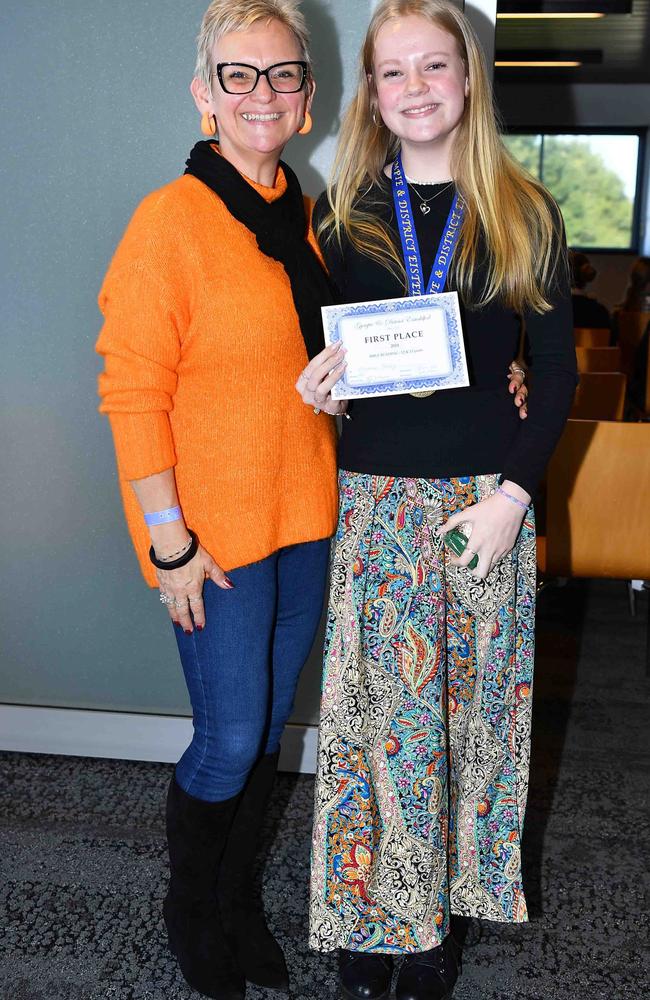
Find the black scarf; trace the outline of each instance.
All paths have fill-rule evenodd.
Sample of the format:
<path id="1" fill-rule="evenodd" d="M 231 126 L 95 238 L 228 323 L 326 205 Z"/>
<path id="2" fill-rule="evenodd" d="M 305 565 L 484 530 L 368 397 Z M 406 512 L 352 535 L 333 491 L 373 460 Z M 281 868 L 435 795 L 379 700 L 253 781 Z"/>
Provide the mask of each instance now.
<path id="1" fill-rule="evenodd" d="M 259 249 L 265 255 L 282 263 L 290 281 L 293 298 L 308 356 L 310 360 L 324 348 L 324 342 L 320 306 L 333 304 L 334 299 L 327 274 L 307 241 L 308 225 L 302 193 L 298 179 L 285 162 L 280 163 L 287 181 L 287 191 L 270 204 L 250 185 L 231 163 L 212 149 L 213 140 L 199 141 L 194 147 L 186 164 L 185 172 L 199 179 L 219 196 L 232 216 L 255 235 Z"/>

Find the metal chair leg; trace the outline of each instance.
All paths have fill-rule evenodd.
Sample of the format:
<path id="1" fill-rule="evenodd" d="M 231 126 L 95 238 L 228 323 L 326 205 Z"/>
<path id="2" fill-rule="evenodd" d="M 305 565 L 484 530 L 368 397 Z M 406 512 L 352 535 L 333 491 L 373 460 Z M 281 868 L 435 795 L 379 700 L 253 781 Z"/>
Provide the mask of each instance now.
<path id="1" fill-rule="evenodd" d="M 631 616 L 634 617 L 636 613 L 636 605 L 635 592 L 632 580 L 628 580 L 627 583 L 628 597 L 630 612 Z"/>
<path id="2" fill-rule="evenodd" d="M 647 599 L 647 619 L 646 642 L 646 676 L 650 678 L 650 585 L 647 581 L 644 585 L 644 590 L 646 591 Z"/>

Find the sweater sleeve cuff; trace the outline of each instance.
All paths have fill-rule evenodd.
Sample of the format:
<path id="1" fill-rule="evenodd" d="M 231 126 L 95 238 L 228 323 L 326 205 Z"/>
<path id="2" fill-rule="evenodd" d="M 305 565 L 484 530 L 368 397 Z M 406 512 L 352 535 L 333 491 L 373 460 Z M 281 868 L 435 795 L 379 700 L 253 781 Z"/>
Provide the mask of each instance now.
<path id="1" fill-rule="evenodd" d="M 127 480 L 135 480 L 145 478 L 175 466 L 177 461 L 168 414 L 164 410 L 138 413 L 126 413 L 114 412 L 109 414 L 114 440 L 120 477 Z"/>
<path id="2" fill-rule="evenodd" d="M 535 502 L 536 497 L 543 475 L 543 470 L 537 470 L 531 475 L 530 470 L 524 471 L 523 469 L 515 467 L 507 468 L 502 472 L 499 482 L 502 483 L 507 480 L 514 483 L 526 492 L 531 496 L 531 503 Z"/>

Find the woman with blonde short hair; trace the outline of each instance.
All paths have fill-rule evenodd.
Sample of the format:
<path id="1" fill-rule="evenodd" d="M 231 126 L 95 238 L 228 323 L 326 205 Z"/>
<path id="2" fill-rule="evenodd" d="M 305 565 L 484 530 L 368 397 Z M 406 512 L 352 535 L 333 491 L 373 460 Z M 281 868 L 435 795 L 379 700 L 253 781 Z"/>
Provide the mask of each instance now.
<path id="1" fill-rule="evenodd" d="M 185 175 L 143 199 L 111 262 L 99 299 L 105 322 L 97 345 L 106 362 L 100 381 L 101 410 L 110 416 L 128 524 L 146 581 L 157 588 L 172 621 L 193 710 L 194 735 L 171 780 L 166 806 L 171 879 L 163 910 L 171 947 L 189 984 L 207 997 L 242 1000 L 246 980 L 270 988 L 288 989 L 287 963 L 251 890 L 259 837 L 276 772 L 282 731 L 291 712 L 299 673 L 310 651 L 321 614 L 336 501 L 334 414 L 344 411 L 343 403 L 306 409 L 292 389 L 297 375 L 323 346 L 319 305 L 331 302 L 331 292 L 309 224 L 310 210 L 294 174 L 280 159 L 285 144 L 295 133 L 308 133 L 314 88 L 305 21 L 295 0 L 214 0 L 205 12 L 199 36 L 196 70 L 191 89 L 207 138 L 192 150 Z"/>
<path id="2" fill-rule="evenodd" d="M 339 447 L 339 521 L 331 569 L 313 842 L 310 944 L 323 952 L 339 948 L 342 995 L 351 1000 L 382 1000 L 389 995 L 394 958 L 403 956 L 397 983 L 397 1000 L 447 1000 L 458 976 L 458 952 L 449 935 L 451 914 L 515 923 L 527 919 L 521 872 L 521 840 L 528 780 L 535 607 L 535 526 L 531 500 L 568 415 L 577 379 L 562 217 L 548 192 L 511 159 L 498 133 L 484 61 L 474 30 L 456 5 L 438 0 L 380 0 L 372 18 L 361 56 L 358 89 L 343 122 L 332 182 L 315 209 L 319 241 L 342 303 L 360 303 L 447 291 L 458 295 L 470 384 L 441 391 L 354 396 Z M 336 341 L 312 360 L 297 387 L 306 403 L 328 406 L 334 385 L 349 395 L 359 382 L 346 382 L 346 353 Z M 524 321 L 535 387 L 527 421 L 520 422 L 501 385 L 504 372 L 516 349 Z"/>

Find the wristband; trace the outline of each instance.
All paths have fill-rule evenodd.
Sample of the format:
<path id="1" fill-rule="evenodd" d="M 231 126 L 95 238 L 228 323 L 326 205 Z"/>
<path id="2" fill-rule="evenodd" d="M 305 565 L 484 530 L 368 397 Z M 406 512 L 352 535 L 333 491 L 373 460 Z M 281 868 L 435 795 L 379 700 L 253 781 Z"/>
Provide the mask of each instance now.
<path id="1" fill-rule="evenodd" d="M 499 486 L 495 492 L 505 497 L 513 503 L 517 505 L 525 511 L 528 510 L 529 505 L 522 501 L 518 499 Z"/>
<path id="2" fill-rule="evenodd" d="M 150 527 L 179 520 L 183 517 L 179 505 L 162 510 L 144 514 L 145 523 Z"/>
<path id="3" fill-rule="evenodd" d="M 198 540 L 197 536 L 192 530 L 188 528 L 188 532 L 191 538 L 191 543 L 187 551 L 177 559 L 165 562 L 157 558 L 153 545 L 149 548 L 149 559 L 156 568 L 164 570 L 172 570 L 180 568 L 184 566 L 192 560 L 198 551 Z"/>

